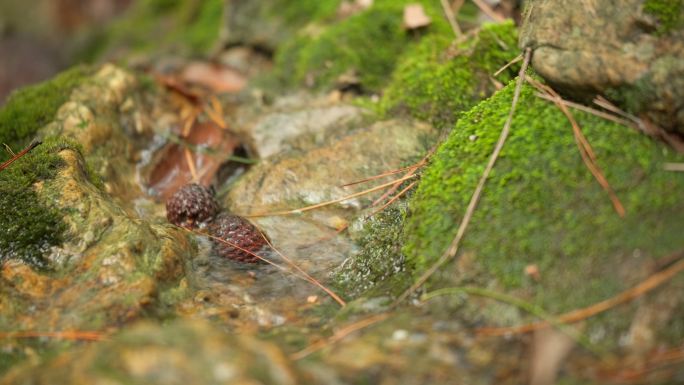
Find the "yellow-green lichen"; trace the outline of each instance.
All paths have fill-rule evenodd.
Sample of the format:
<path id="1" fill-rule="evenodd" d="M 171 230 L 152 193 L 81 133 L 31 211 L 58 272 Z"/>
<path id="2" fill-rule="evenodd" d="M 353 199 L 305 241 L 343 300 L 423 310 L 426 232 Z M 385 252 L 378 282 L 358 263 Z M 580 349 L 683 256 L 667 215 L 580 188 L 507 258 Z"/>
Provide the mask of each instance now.
<path id="1" fill-rule="evenodd" d="M 461 253 L 474 255 L 475 263 L 503 288 L 526 290 L 534 303 L 552 312 L 568 311 L 608 297 L 632 284 L 619 269 L 637 256 L 649 259 L 663 256 L 681 247 L 681 228 L 684 223 L 684 174 L 663 171 L 663 163 L 670 161 L 681 162 L 684 157 L 634 130 L 576 110 L 574 114 L 595 151 L 599 165 L 628 212 L 624 219 L 617 215 L 608 197 L 582 161 L 569 122 L 556 107 L 535 97 L 533 88 L 525 86 L 513 121 L 511 134 L 489 179 L 462 244 Z M 420 273 L 442 254 L 452 239 L 503 125 L 510 108 L 513 85 L 509 85 L 462 116 L 448 139 L 435 154 L 410 205 L 410 216 L 404 229 L 405 243 L 403 252 Z M 540 284 L 535 284 L 524 275 L 524 268 L 535 263 L 546 279 Z"/>
<path id="2" fill-rule="evenodd" d="M 441 9 L 438 4 L 428 1 L 421 2 L 426 12 L 432 19 L 432 24 L 424 31 L 407 31 L 403 26 L 403 10 L 408 1 L 377 1 L 368 9 L 331 25 L 319 27 L 319 32 L 303 31 L 285 44 L 276 53 L 276 70 L 282 81 L 290 85 L 303 84 L 318 88 L 325 88 L 335 84 L 340 75 L 347 74 L 358 77 L 361 87 L 366 90 L 376 91 L 382 88 L 391 74 L 400 55 L 417 42 L 426 34 L 434 33 L 447 35 L 452 33 L 441 13 Z"/>
<path id="3" fill-rule="evenodd" d="M 9 98 L 5 106 L 0 109 L 0 142 L 9 145 L 16 153 L 29 143 L 37 131 L 52 120 L 59 107 L 68 100 L 71 90 L 82 82 L 90 71 L 84 67 L 74 67 L 43 83 L 26 87 L 13 93 Z M 11 156 L 3 150 L 0 154 L 0 162 L 7 159 Z"/>
<path id="4" fill-rule="evenodd" d="M 44 140 L 42 144 L 26 155 L 13 163 L 0 173 L 0 226 L 3 230 L 0 236 L 0 263 L 8 259 L 16 258 L 38 267 L 48 267 L 43 257 L 50 248 L 61 243 L 66 226 L 62 219 L 63 213 L 56 208 L 50 206 L 39 198 L 34 185 L 53 177 L 64 164 L 58 152 L 64 149 L 72 149 L 80 151 L 80 146 L 71 140 L 51 137 Z"/>
<path id="5" fill-rule="evenodd" d="M 420 44 L 405 55 L 392 76 L 392 80 L 385 91 L 381 104 L 382 111 L 388 116 L 404 112 L 415 118 L 429 121 L 439 128 L 452 126 L 459 113 L 470 108 L 479 101 L 491 95 L 496 89 L 492 79 L 492 74 L 518 55 L 516 27 L 511 23 L 485 25 L 477 34 L 453 46 L 453 39 L 448 36 L 436 35 L 425 38 Z M 518 69 L 513 66 L 498 77 L 498 81 L 505 83 L 509 81 Z"/>

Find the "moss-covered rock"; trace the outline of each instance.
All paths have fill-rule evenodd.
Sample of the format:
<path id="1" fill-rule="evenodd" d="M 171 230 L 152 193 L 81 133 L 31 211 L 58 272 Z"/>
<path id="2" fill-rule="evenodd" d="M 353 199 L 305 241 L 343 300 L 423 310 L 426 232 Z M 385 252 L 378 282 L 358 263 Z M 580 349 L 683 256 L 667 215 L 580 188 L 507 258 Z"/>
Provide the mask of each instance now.
<path id="1" fill-rule="evenodd" d="M 81 83 L 86 77 L 90 71 L 85 67 L 75 67 L 64 72 L 50 80 L 33 86 L 26 87 L 12 94 L 5 105 L 0 110 L 0 142 L 9 145 L 16 153 L 29 143 L 37 131 L 53 119 L 58 109 L 69 97 L 72 89 Z M 4 161 L 10 157 L 5 151 L 0 151 L 0 161 Z"/>
<path id="2" fill-rule="evenodd" d="M 681 248 L 681 228 L 684 223 L 684 175 L 665 171 L 662 164 L 684 159 L 681 155 L 633 130 L 585 113 L 574 111 L 575 116 L 596 153 L 599 164 L 627 211 L 625 219 L 617 215 L 608 197 L 581 160 L 570 125 L 562 113 L 551 104 L 536 98 L 531 87 L 525 85 L 512 126 L 511 134 L 490 177 L 461 246 L 460 254 L 473 265 L 464 271 L 453 272 L 451 264 L 440 285 L 470 282 L 512 290 L 554 314 L 588 305 L 611 296 L 643 279 L 649 262 Z M 463 115 L 447 140 L 435 154 L 410 205 L 410 216 L 405 227 L 405 245 L 403 249 L 409 261 L 421 272 L 442 254 L 452 239 L 508 114 L 514 85 L 510 85 Z M 537 264 L 543 279 L 537 284 L 523 273 L 528 264 Z M 619 323 L 625 328 L 631 317 L 614 317 L 612 325 Z"/>
<path id="3" fill-rule="evenodd" d="M 403 56 L 394 73 L 391 82 L 385 90 L 381 105 L 384 115 L 405 112 L 416 118 L 429 121 L 439 128 L 451 127 L 459 113 L 470 108 L 479 101 L 491 95 L 496 89 L 492 77 L 494 73 L 518 55 L 516 27 L 510 22 L 501 24 L 489 24 L 484 26 L 475 34 L 455 43 L 448 35 L 433 35 L 426 38 Z M 496 79 L 506 84 L 515 74 L 518 66 L 512 66 Z"/>
<path id="4" fill-rule="evenodd" d="M 12 258 L 20 259 L 35 266 L 44 267 L 48 264 L 43 259 L 44 254 L 49 251 L 50 247 L 61 244 L 66 226 L 62 219 L 64 213 L 40 199 L 36 193 L 34 184 L 45 184 L 45 180 L 53 178 L 64 163 L 57 153 L 65 149 L 70 149 L 78 151 L 79 147 L 75 142 L 67 140 L 54 138 L 49 138 L 27 155 L 21 158 L 0 173 L 0 226 L 3 230 L 0 236 L 0 265 L 6 260 Z"/>
<path id="5" fill-rule="evenodd" d="M 392 72 L 400 55 L 427 34 L 453 35 L 437 2 L 425 1 L 420 2 L 433 23 L 424 31 L 407 31 L 403 26 L 403 8 L 412 1 L 377 1 L 368 9 L 337 22 L 318 29 L 301 30 L 300 34 L 281 46 L 276 53 L 276 69 L 281 80 L 290 85 L 303 84 L 318 88 L 325 88 L 335 84 L 339 77 L 344 74 L 358 78 L 361 87 L 366 90 L 377 91 L 385 85 L 389 76 Z"/>

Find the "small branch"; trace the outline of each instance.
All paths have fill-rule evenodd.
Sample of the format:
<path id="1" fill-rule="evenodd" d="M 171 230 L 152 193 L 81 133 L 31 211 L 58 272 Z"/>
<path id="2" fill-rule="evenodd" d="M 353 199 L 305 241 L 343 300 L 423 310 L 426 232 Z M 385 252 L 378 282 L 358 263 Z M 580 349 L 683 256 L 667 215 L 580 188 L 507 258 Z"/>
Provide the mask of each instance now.
<path id="1" fill-rule="evenodd" d="M 525 73 L 529 63 L 531 55 L 531 51 L 528 47 L 525 52 L 524 60 L 519 73 L 509 113 L 497 142 L 495 148 L 490 156 L 488 163 L 471 198 L 465 214 L 460 224 L 455 237 L 447 249 L 442 255 L 412 286 L 399 296 L 393 304 L 394 307 L 403 301 L 418 288 L 424 284 L 441 265 L 456 255 L 458 248 L 477 206 L 487 179 L 495 164 L 509 134 L 514 114 L 525 77 Z"/>
<path id="2" fill-rule="evenodd" d="M 0 165 L 0 171 L 4 170 L 6 168 L 14 162 L 22 157 L 42 143 L 41 141 L 34 140 L 24 149 L 20 152 L 16 154 L 11 158 Z"/>
<path id="3" fill-rule="evenodd" d="M 585 308 L 572 311 L 561 315 L 555 318 L 559 322 L 566 324 L 580 321 L 606 311 L 616 306 L 633 300 L 651 291 L 671 279 L 676 275 L 684 270 L 684 251 L 681 251 L 676 254 L 680 260 L 676 263 L 666 269 L 652 275 L 637 285 L 615 296 Z M 481 328 L 477 330 L 478 335 L 499 336 L 525 333 L 544 328 L 549 327 L 549 322 L 538 322 L 519 326 L 496 328 Z"/>
<path id="4" fill-rule="evenodd" d="M 361 320 L 351 324 L 333 334 L 333 336 L 325 340 L 322 340 L 312 344 L 300 351 L 290 355 L 290 358 L 295 361 L 300 360 L 316 352 L 341 340 L 352 333 L 365 328 L 389 318 L 390 314 L 379 314 Z"/>
<path id="5" fill-rule="evenodd" d="M 445 15 L 449 23 L 456 38 L 460 38 L 462 36 L 462 32 L 456 20 L 454 11 L 447 0 L 440 0 Z"/>

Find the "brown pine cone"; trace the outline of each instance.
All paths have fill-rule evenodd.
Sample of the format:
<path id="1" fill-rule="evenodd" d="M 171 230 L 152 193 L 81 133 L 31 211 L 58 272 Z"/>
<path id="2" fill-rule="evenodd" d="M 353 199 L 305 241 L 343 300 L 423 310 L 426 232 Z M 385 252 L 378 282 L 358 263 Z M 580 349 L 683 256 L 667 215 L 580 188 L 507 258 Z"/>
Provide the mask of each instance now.
<path id="1" fill-rule="evenodd" d="M 170 222 L 178 226 L 193 228 L 201 227 L 205 223 L 212 219 L 218 212 L 219 206 L 215 199 L 211 190 L 203 186 L 196 184 L 187 184 L 174 193 L 166 202 L 167 218 Z"/>
<path id="2" fill-rule="evenodd" d="M 210 224 L 208 230 L 211 235 L 236 245 L 245 250 L 261 256 L 260 252 L 267 247 L 267 242 L 256 227 L 247 220 L 241 217 L 225 213 L 222 213 Z M 247 252 L 223 242 L 213 239 L 214 244 L 214 248 L 219 256 L 243 263 L 259 263 L 264 261 Z"/>

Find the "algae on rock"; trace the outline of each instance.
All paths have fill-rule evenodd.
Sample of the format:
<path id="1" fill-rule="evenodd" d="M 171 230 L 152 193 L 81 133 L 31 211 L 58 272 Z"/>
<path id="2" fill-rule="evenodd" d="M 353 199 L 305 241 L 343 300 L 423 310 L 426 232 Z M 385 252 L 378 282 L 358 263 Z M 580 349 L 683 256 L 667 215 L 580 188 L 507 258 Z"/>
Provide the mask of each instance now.
<path id="1" fill-rule="evenodd" d="M 626 218 L 620 218 L 615 212 L 608 197 L 583 163 L 575 143 L 571 127 L 564 115 L 553 105 L 535 97 L 532 87 L 524 86 L 508 139 L 490 177 L 461 246 L 459 254 L 468 256 L 474 267 L 467 271 L 455 272 L 453 263 L 444 268 L 447 272 L 431 281 L 440 286 L 461 284 L 468 282 L 497 287 L 520 294 L 552 313 L 567 311 L 605 299 L 645 278 L 647 264 L 681 248 L 681 229 L 684 219 L 684 174 L 664 171 L 664 162 L 682 161 L 683 157 L 667 147 L 633 130 L 582 112 L 572 111 L 596 153 L 599 165 L 627 210 Z M 451 241 L 509 111 L 514 84 L 509 85 L 462 116 L 446 142 L 442 144 L 432 159 L 410 204 L 410 214 L 404 229 L 404 252 L 418 274 L 436 261 Z M 542 279 L 538 284 L 525 276 L 524 269 L 530 263 L 538 266 Z M 624 333 L 630 317 L 610 317 L 610 325 L 621 324 Z M 603 333 L 614 338 L 616 333 Z"/>

